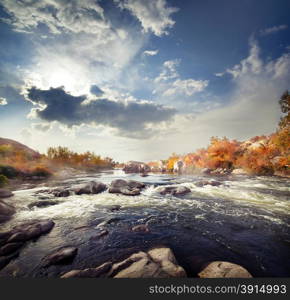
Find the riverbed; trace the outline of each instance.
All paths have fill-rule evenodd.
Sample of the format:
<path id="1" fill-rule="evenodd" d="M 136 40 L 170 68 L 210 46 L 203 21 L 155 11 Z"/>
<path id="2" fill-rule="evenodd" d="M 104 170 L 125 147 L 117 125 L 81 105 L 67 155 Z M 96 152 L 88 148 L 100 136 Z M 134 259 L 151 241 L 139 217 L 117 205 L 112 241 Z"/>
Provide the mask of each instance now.
<path id="1" fill-rule="evenodd" d="M 0 231 L 8 230 L 15 226 L 31 220 L 53 220 L 55 225 L 52 231 L 32 242 L 27 243 L 21 250 L 20 255 L 0 271 L 0 277 L 58 277 L 69 270 L 95 267 L 107 261 L 119 261 L 140 250 L 145 251 L 154 246 L 165 245 L 172 249 L 178 261 L 190 277 L 196 277 L 201 268 L 210 261 L 219 260 L 232 262 L 243 266 L 255 277 L 290 277 L 290 194 L 289 179 L 278 177 L 253 177 L 242 175 L 233 175 L 211 178 L 222 183 L 218 186 L 206 185 L 197 187 L 196 183 L 201 180 L 209 180 L 209 177 L 190 175 L 150 174 L 146 177 L 142 177 L 138 174 L 125 174 L 121 169 L 93 174 L 79 174 L 65 179 L 42 183 L 33 188 L 23 185 L 7 202 L 16 206 L 16 213 L 11 220 L 1 225 Z M 41 191 L 52 187 L 69 187 L 94 180 L 109 184 L 115 179 L 135 180 L 146 183 L 146 188 L 137 196 L 127 196 L 105 192 L 94 195 L 73 195 L 57 198 L 58 204 L 53 206 L 28 208 L 30 204 L 44 197 Z M 78 253 L 72 263 L 65 265 L 54 265 L 43 267 L 42 261 L 45 256 L 63 246 L 73 246 L 78 248 Z M 161 185 L 182 185 L 191 189 L 191 193 L 178 197 L 170 195 L 160 195 L 157 187 Z M 146 224 L 150 232 L 135 232 L 130 229 L 138 224 Z M 104 228 L 108 231 L 107 235 L 101 237 L 97 236 Z M 121 209 L 111 211 L 112 205 L 119 205 Z M 56 199 L 50 194 L 51 199 Z"/>

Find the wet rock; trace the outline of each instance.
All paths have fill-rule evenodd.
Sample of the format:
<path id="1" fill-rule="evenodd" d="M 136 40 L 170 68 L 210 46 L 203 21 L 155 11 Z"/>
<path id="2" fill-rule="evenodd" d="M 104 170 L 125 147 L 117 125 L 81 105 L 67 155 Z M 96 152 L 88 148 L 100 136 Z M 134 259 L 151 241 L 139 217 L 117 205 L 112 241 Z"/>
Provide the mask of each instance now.
<path id="1" fill-rule="evenodd" d="M 146 224 L 139 224 L 141 225 L 137 225 L 133 227 L 132 226 L 132 231 L 135 232 L 139 232 L 148 233 L 149 231 L 148 225 Z"/>
<path id="2" fill-rule="evenodd" d="M 202 170 L 201 168 L 201 173 L 206 175 L 210 174 L 212 170 L 208 168 L 203 168 Z"/>
<path id="3" fill-rule="evenodd" d="M 13 234 L 12 234 L 8 240 L 8 243 L 17 242 L 22 242 L 27 240 L 28 238 L 27 234 L 23 232 L 17 232 Z"/>
<path id="4" fill-rule="evenodd" d="M 48 266 L 58 264 L 67 264 L 71 262 L 77 254 L 78 250 L 77 248 L 73 247 L 64 247 L 49 255 L 44 258 L 44 266 Z"/>
<path id="5" fill-rule="evenodd" d="M 139 176 L 143 177 L 148 177 L 149 175 L 145 173 L 144 173 Z"/>
<path id="6" fill-rule="evenodd" d="M 94 236 L 93 236 L 89 239 L 93 240 L 96 240 L 101 238 L 109 234 L 109 231 L 105 229 L 99 232 L 99 233 Z"/>
<path id="7" fill-rule="evenodd" d="M 168 186 L 166 187 L 159 187 L 157 191 L 162 195 L 170 194 L 171 195 L 178 196 L 182 196 L 186 194 L 191 192 L 192 191 L 188 188 L 184 186 Z"/>
<path id="8" fill-rule="evenodd" d="M 12 254 L 7 256 L 0 256 L 0 270 L 4 268 L 5 266 L 9 264 L 11 260 L 19 256 L 19 252 L 16 252 Z"/>
<path id="9" fill-rule="evenodd" d="M 53 192 L 53 195 L 56 197 L 66 197 L 70 196 L 70 191 L 66 189 L 66 190 L 57 191 Z"/>
<path id="10" fill-rule="evenodd" d="M 112 263 L 111 262 L 107 262 L 96 268 L 89 268 L 82 270 L 73 270 L 68 272 L 61 276 L 61 278 L 93 278 L 100 277 L 98 278 L 104 277 L 108 277 L 108 274 L 111 269 L 112 265 Z"/>
<path id="11" fill-rule="evenodd" d="M 252 276 L 246 269 L 239 265 L 227 262 L 221 261 L 216 261 L 211 263 L 197 275 L 201 278 L 251 278 Z"/>
<path id="12" fill-rule="evenodd" d="M 50 206 L 59 204 L 59 202 L 51 200 L 43 200 L 41 201 L 37 201 L 32 203 L 28 205 L 28 208 L 31 209 L 35 207 L 42 208 L 44 208 Z"/>
<path id="13" fill-rule="evenodd" d="M 108 210 L 112 212 L 117 211 L 118 211 L 122 208 L 121 207 L 120 205 L 113 205 L 109 207 L 108 206 Z"/>
<path id="14" fill-rule="evenodd" d="M 163 247 L 152 249 L 147 253 L 142 251 L 133 254 L 126 259 L 120 262 L 112 264 L 111 262 L 107 262 L 96 268 L 92 268 L 81 270 L 71 270 L 60 277 L 64 278 L 81 277 L 85 278 L 94 277 L 103 277 L 126 278 L 158 278 L 181 277 L 186 277 L 186 273 L 182 267 L 178 265 L 173 253 L 169 248 Z"/>
<path id="15" fill-rule="evenodd" d="M 122 219 L 115 217 L 117 218 L 110 218 L 102 222 L 97 225 L 97 228 L 102 228 L 107 225 L 114 223 L 115 223 L 121 220 Z"/>
<path id="16" fill-rule="evenodd" d="M 142 189 L 145 187 L 145 184 L 141 182 L 131 180 L 127 181 L 122 179 L 118 179 L 113 181 L 112 182 L 109 189 L 109 193 L 118 193 L 129 196 L 135 196 L 140 194 Z"/>
<path id="17" fill-rule="evenodd" d="M 100 182 L 91 181 L 91 182 L 87 184 L 82 186 L 75 189 L 75 194 L 79 195 L 86 194 L 97 194 L 102 192 L 106 190 L 107 188 L 108 187 L 104 184 Z"/>
<path id="18" fill-rule="evenodd" d="M 203 180 L 195 182 L 195 185 L 198 187 L 202 187 L 207 185 L 216 186 L 220 186 L 222 183 L 218 181 L 212 180 Z"/>
<path id="19" fill-rule="evenodd" d="M 8 204 L 5 202 L 1 200 L 0 201 L 0 222 L 3 222 L 9 220 L 14 213 L 15 213 L 15 209 L 12 205 Z"/>
<path id="20" fill-rule="evenodd" d="M 4 256 L 10 254 L 14 252 L 24 245 L 24 244 L 19 242 L 15 242 L 13 243 L 8 243 L 1 247 L 0 250 L 0 256 Z"/>
<path id="21" fill-rule="evenodd" d="M 7 198 L 13 196 L 13 193 L 11 191 L 4 189 L 0 189 L 0 198 Z"/>

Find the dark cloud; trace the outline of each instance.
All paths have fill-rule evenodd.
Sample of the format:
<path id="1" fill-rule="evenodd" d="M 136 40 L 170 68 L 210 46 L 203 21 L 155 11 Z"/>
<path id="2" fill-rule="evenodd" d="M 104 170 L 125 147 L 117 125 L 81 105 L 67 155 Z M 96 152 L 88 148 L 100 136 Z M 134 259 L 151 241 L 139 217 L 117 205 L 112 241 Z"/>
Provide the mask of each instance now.
<path id="1" fill-rule="evenodd" d="M 27 96 L 30 101 L 44 106 L 44 108 L 38 108 L 36 111 L 37 116 L 46 121 L 57 121 L 69 126 L 85 124 L 102 125 L 108 126 L 117 129 L 120 135 L 137 138 L 143 138 L 153 134 L 152 127 L 164 121 L 169 121 L 176 113 L 175 109 L 170 108 L 148 102 L 144 102 L 130 101 L 126 103 L 122 102 L 113 101 L 106 99 L 100 99 L 92 101 L 85 101 L 87 96 L 74 96 L 67 93 L 62 87 L 58 88 L 51 88 L 48 90 L 43 90 L 33 87 L 28 90 Z"/>
<path id="2" fill-rule="evenodd" d="M 103 93 L 103 92 L 98 86 L 94 85 L 92 85 L 90 89 L 90 92 L 95 95 L 97 96 L 101 96 Z"/>

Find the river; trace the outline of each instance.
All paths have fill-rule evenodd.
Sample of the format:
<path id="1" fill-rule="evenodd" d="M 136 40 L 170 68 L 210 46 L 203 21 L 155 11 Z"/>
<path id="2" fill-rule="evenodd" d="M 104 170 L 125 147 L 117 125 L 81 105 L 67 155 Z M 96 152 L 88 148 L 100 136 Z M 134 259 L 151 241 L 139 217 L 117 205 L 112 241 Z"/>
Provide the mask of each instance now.
<path id="1" fill-rule="evenodd" d="M 52 219 L 55 223 L 53 230 L 35 241 L 27 243 L 20 253 L 19 257 L 13 260 L 0 272 L 0 276 L 23 277 L 57 277 L 70 270 L 97 266 L 109 260 L 118 261 L 139 250 L 146 250 L 152 246 L 165 245 L 172 249 L 180 265 L 184 267 L 188 275 L 194 277 L 206 263 L 215 260 L 228 261 L 242 265 L 255 277 L 290 277 L 290 194 L 289 179 L 276 177 L 225 176 L 227 177 L 212 178 L 223 183 L 219 186 L 207 185 L 199 188 L 194 183 L 206 177 L 202 176 L 182 176 L 163 174 L 151 174 L 147 177 L 142 177 L 137 174 L 126 174 L 120 170 L 115 170 L 92 174 L 76 175 L 64 180 L 41 184 L 28 190 L 26 186 L 14 192 L 14 196 L 8 200 L 15 205 L 17 212 L 11 220 L 1 225 L 1 231 L 7 230 L 16 225 L 35 219 Z M 37 191 L 52 187 L 69 186 L 94 180 L 109 184 L 112 180 L 121 178 L 142 181 L 148 185 L 139 196 L 124 196 L 105 192 L 95 195 L 74 195 L 64 198 L 57 198 L 59 204 L 48 207 L 28 209 L 28 205 L 36 201 L 43 195 Z M 71 264 L 43 267 L 41 261 L 46 255 L 63 246 L 78 246 L 78 253 Z M 191 193 L 181 197 L 175 197 L 170 195 L 162 196 L 156 190 L 159 185 L 173 185 L 185 185 L 191 189 Z M 146 223 L 151 231 L 147 233 L 132 232 L 131 228 L 136 225 Z M 102 228 L 97 224 L 110 220 L 105 226 L 109 233 L 101 238 L 94 238 Z M 111 205 L 120 205 L 121 209 L 117 211 L 109 211 Z"/>

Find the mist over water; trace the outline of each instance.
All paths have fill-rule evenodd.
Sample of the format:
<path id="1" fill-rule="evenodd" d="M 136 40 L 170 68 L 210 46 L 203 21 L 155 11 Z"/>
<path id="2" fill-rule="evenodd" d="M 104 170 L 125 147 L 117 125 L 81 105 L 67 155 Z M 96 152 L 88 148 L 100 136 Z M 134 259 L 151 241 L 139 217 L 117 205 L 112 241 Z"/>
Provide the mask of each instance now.
<path id="1" fill-rule="evenodd" d="M 159 245 L 169 246 L 173 251 L 180 265 L 184 267 L 189 276 L 195 276 L 206 263 L 215 260 L 223 260 L 239 264 L 247 268 L 254 277 L 264 276 L 285 277 L 290 275 L 290 194 L 289 179 L 276 177 L 231 176 L 214 178 L 223 183 L 219 186 L 206 185 L 198 188 L 194 182 L 208 178 L 196 176 L 182 176 L 163 174 L 151 174 L 147 177 L 142 177 L 136 174 L 126 174 L 119 170 L 94 174 L 83 174 L 62 181 L 50 182 L 47 186 L 43 184 L 33 189 L 23 189 L 14 192 L 15 196 L 8 201 L 15 205 L 17 212 L 10 221 L 2 225 L 1 232 L 26 221 L 38 219 L 52 219 L 56 225 L 50 233 L 41 237 L 34 242 L 28 243 L 21 251 L 19 257 L 12 261 L 0 272 L 0 276 L 33 277 L 59 276 L 66 271 L 96 266 L 109 260 L 116 261 L 125 258 L 131 253 Z M 95 195 L 72 195 L 66 198 L 54 198 L 59 204 L 43 208 L 28 209 L 28 205 L 38 200 L 44 194 L 35 192 L 48 188 L 70 186 L 94 180 L 109 184 L 112 180 L 121 178 L 141 181 L 148 184 L 139 196 L 124 196 L 105 192 Z M 63 246 L 74 246 L 79 248 L 78 254 L 72 264 L 45 267 L 40 266 L 44 256 Z M 159 185 L 186 185 L 193 192 L 181 197 L 159 195 L 157 189 Z M 132 232 L 131 228 L 139 224 L 147 224 L 150 229 L 149 233 Z M 105 228 L 110 233 L 100 239 L 95 236 Z M 120 205 L 122 209 L 113 212 L 108 208 L 113 205 Z"/>

